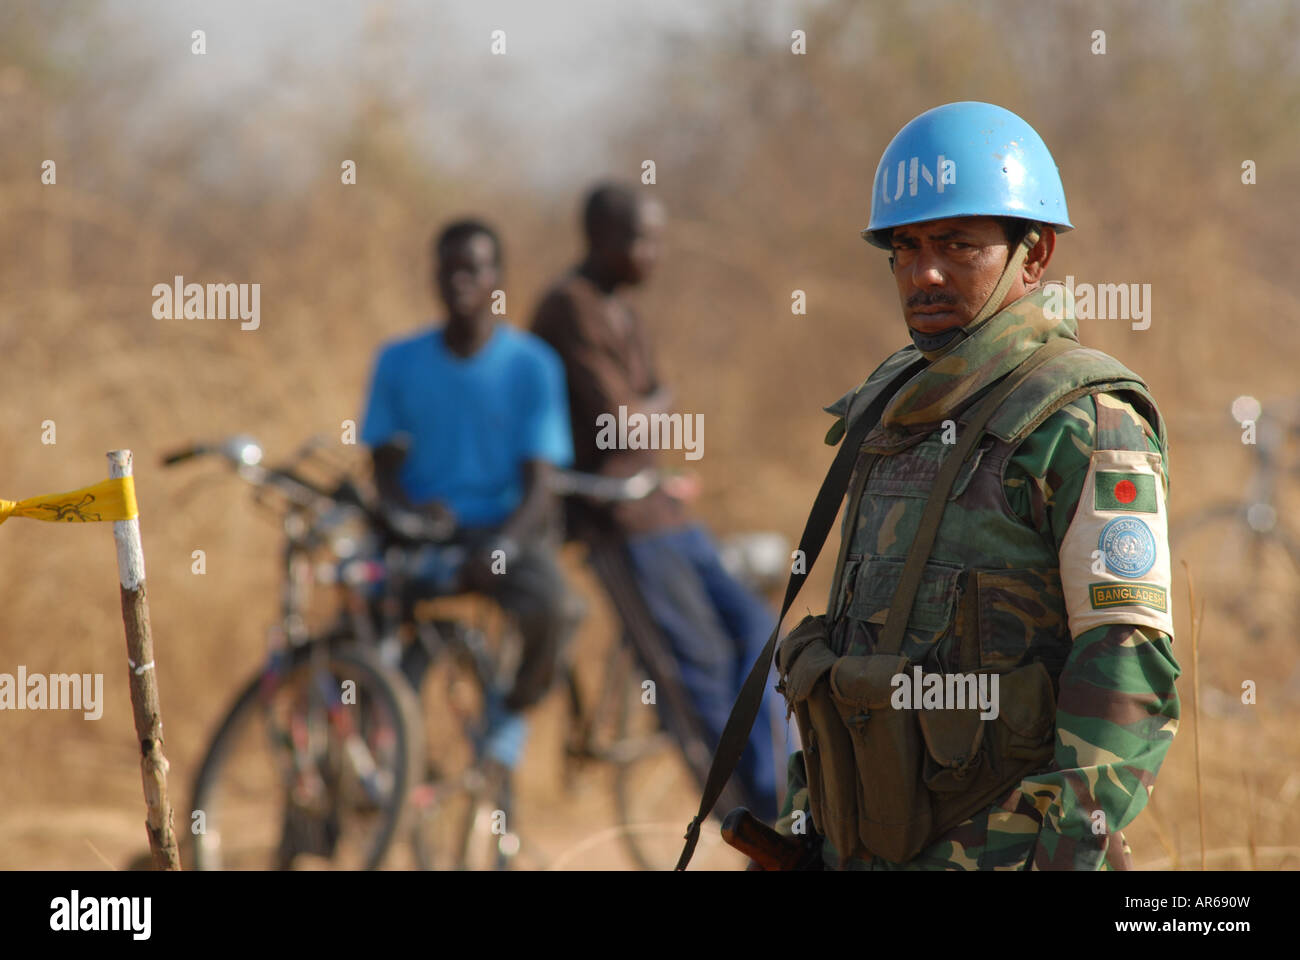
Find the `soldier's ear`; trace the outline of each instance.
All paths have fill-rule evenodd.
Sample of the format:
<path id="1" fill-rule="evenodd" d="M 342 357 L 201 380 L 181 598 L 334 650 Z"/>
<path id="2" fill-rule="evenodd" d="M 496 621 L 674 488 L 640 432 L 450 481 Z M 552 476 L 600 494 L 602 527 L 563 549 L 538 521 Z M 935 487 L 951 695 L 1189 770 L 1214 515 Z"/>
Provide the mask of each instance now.
<path id="1" fill-rule="evenodd" d="M 1043 276 L 1054 253 L 1056 234 L 1052 227 L 1043 224 L 1040 228 L 1041 234 L 1038 240 L 1028 253 L 1022 270 L 1025 282 L 1030 284 L 1038 282 Z"/>

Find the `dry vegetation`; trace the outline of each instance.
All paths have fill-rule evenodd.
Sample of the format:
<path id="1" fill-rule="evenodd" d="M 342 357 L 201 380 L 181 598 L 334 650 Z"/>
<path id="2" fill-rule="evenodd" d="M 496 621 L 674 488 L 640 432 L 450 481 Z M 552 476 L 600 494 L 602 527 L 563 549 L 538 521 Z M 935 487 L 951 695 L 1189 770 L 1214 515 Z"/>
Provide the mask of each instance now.
<path id="1" fill-rule="evenodd" d="M 639 297 L 682 409 L 708 413 L 703 514 L 718 530 L 764 527 L 796 534 L 828 460 L 819 408 L 859 381 L 904 338 L 882 259 L 858 241 L 878 153 L 901 122 L 928 107 L 960 98 L 997 101 L 1034 122 L 1057 157 L 1078 229 L 1059 243 L 1053 277 L 1153 284 L 1154 325 L 1141 333 L 1113 320 L 1083 325 L 1083 341 L 1114 354 L 1148 379 L 1170 425 L 1174 516 L 1241 487 L 1250 465 L 1226 406 L 1240 392 L 1271 401 L 1296 390 L 1297 308 L 1290 218 L 1300 201 L 1298 6 L 1228 3 L 888 5 L 816 3 L 800 18 L 813 54 L 793 58 L 778 36 L 758 36 L 742 22 L 706 43 L 671 37 L 661 84 L 605 116 L 626 172 L 653 156 L 672 221 L 669 255 L 656 282 Z M 393 92 L 381 29 L 366 40 L 355 98 L 302 112 L 248 102 L 176 116 L 152 143 L 133 137 L 128 108 L 165 82 L 125 25 L 93 24 L 87 12 L 32 4 L 0 11 L 0 330 L 3 488 L 9 499 L 79 486 L 104 476 L 106 449 L 134 449 L 169 757 L 180 802 L 212 723 L 262 654 L 264 630 L 276 612 L 276 533 L 232 477 L 183 496 L 190 479 L 155 470 L 159 452 L 190 439 L 253 430 L 272 455 L 356 415 L 374 347 L 430 317 L 424 254 L 430 231 L 449 216 L 471 210 L 502 224 L 508 246 L 510 315 L 520 323 L 547 279 L 574 256 L 576 181 L 565 194 L 539 195 L 518 185 L 510 166 L 523 160 L 488 148 L 474 172 L 441 169 L 411 146 L 419 104 Z M 144 843 L 109 530 L 15 522 L 0 531 L 5 602 L 0 610 L 0 670 L 104 672 L 107 702 L 102 721 L 27 712 L 0 714 L 0 867 L 121 864 Z M 1247 642 L 1211 610 L 1201 638 L 1203 783 L 1212 866 L 1292 866 L 1300 862 L 1297 636 L 1291 620 L 1264 642 Z M 1193 865 L 1199 856 L 1188 681 L 1183 722 L 1150 807 L 1129 834 L 1141 866 Z M 575 801 L 556 796 L 557 703 L 545 706 L 523 780 L 529 823 L 553 858 L 608 816 L 594 790 Z M 173 277 L 262 283 L 262 329 L 244 334 L 235 322 L 153 320 L 150 288 Z M 328 157 L 312 174 L 254 162 L 278 136 Z M 1188 677 L 1184 579 L 1178 571 L 1179 653 Z M 363 174 L 355 187 L 340 187 L 335 158 L 354 158 Z M 599 615 L 579 642 L 584 657 L 602 645 Z M 1236 705 L 1242 679 L 1258 681 L 1258 705 Z M 808 291 L 809 316 L 790 316 L 790 290 Z M 42 159 L 58 160 L 58 186 L 38 183 Z M 803 602 L 819 607 L 829 572 L 823 568 Z M 190 575 L 190 550 L 207 550 L 207 576 Z M 1108 54 L 1089 54 L 1089 33 L 1107 30 Z M 1258 164 L 1258 186 L 1239 182 L 1244 159 Z M 45 419 L 57 422 L 57 445 L 38 442 Z M 1294 594 L 1298 580 L 1280 576 L 1266 589 Z"/>

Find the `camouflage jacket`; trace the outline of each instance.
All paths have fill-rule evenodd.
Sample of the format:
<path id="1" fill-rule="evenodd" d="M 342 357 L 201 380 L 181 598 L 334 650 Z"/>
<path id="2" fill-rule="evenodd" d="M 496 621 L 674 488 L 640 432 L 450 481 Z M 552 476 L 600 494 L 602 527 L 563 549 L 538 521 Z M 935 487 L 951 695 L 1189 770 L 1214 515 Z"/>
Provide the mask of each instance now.
<path id="1" fill-rule="evenodd" d="M 901 652 L 930 671 L 1003 671 L 1038 659 L 1047 667 L 1056 688 L 1054 759 L 1046 770 L 1025 778 L 1003 800 L 956 826 L 906 864 L 847 856 L 822 843 L 826 866 L 844 869 L 1106 869 L 1131 865 L 1121 830 L 1142 810 L 1179 722 L 1166 530 L 1167 446 L 1160 414 L 1140 378 L 1100 351 L 1076 348 L 1042 365 L 999 407 L 954 484 L 908 624 Z M 862 449 L 881 455 L 868 473 L 856 514 L 844 519 L 839 567 L 828 606 L 832 647 L 840 656 L 871 653 L 933 480 L 965 412 L 1040 345 L 1057 336 L 1078 340 L 1075 320 L 1048 317 L 1042 290 L 1018 300 L 922 369 L 892 399 Z M 787 834 L 812 829 L 802 750 L 791 757 L 786 805 L 776 827 Z M 842 419 L 861 407 L 918 352 L 910 346 L 890 357 L 861 387 L 826 409 Z"/>

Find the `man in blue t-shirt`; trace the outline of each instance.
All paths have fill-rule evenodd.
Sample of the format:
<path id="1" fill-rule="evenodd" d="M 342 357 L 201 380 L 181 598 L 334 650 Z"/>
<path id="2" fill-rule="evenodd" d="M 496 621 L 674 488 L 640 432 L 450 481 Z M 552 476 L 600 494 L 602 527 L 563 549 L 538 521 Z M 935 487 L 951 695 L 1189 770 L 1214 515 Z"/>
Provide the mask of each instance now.
<path id="1" fill-rule="evenodd" d="M 442 520 L 452 519 L 469 554 L 460 574 L 461 587 L 490 596 L 516 619 L 525 646 L 512 690 L 489 691 L 484 754 L 509 769 L 517 764 L 527 730 L 521 712 L 538 702 L 550 687 L 578 615 L 556 560 L 555 515 L 549 480 L 551 470 L 570 466 L 573 455 L 563 365 L 553 350 L 536 336 L 498 322 L 492 311 L 494 292 L 501 284 L 501 246 L 493 229 L 478 221 L 464 219 L 447 226 L 434 241 L 435 283 L 448 315 L 444 326 L 384 345 L 375 364 L 362 429 L 362 442 L 371 448 L 377 486 L 384 501 Z"/>

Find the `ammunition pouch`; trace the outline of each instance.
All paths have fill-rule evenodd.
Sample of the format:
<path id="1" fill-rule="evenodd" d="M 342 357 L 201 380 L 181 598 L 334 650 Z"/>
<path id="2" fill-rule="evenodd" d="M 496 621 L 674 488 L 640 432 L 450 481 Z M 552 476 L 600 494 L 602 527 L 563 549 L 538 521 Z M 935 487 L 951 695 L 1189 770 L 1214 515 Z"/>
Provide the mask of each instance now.
<path id="1" fill-rule="evenodd" d="M 1016 669 L 979 671 L 999 674 L 999 712 L 995 719 L 981 719 L 980 709 L 897 709 L 892 705 L 897 674 L 909 675 L 914 665 L 903 655 L 837 656 L 831 649 L 825 616 L 805 618 L 782 642 L 777 651 L 777 664 L 787 705 L 795 713 L 803 743 L 812 816 L 817 830 L 827 838 L 841 859 L 879 857 L 894 863 L 907 862 L 958 824 L 999 801 L 1025 777 L 1044 768 L 1052 760 L 1055 728 L 1055 698 L 1051 674 L 1038 660 Z"/>

